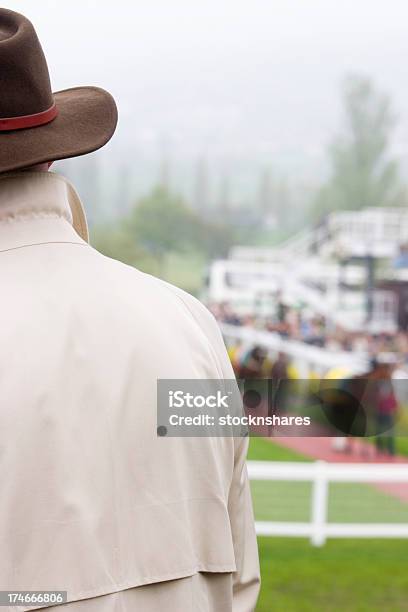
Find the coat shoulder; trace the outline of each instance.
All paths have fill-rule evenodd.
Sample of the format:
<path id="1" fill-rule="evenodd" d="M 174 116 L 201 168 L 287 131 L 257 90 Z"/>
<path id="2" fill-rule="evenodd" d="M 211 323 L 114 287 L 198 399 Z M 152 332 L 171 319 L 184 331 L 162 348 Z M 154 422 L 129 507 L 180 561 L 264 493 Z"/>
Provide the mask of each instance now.
<path id="1" fill-rule="evenodd" d="M 232 379 L 234 374 L 226 352 L 224 341 L 218 324 L 215 318 L 202 302 L 187 292 L 165 281 L 116 260 L 111 259 L 95 252 L 101 258 L 100 262 L 106 271 L 100 276 L 114 288 L 116 297 L 121 296 L 130 307 L 151 315 L 155 318 L 158 327 L 165 326 L 167 330 L 167 336 L 176 335 L 180 341 L 183 335 L 187 334 L 190 342 L 201 343 L 201 348 L 207 347 L 211 354 L 213 363 L 216 364 L 217 377 Z"/>
<path id="2" fill-rule="evenodd" d="M 218 338 L 220 334 L 218 324 L 214 316 L 201 301 L 186 291 L 166 281 L 119 261 L 105 256 L 96 251 L 94 251 L 102 260 L 101 262 L 109 272 L 108 276 L 117 279 L 120 288 L 132 295 L 138 296 L 139 300 L 141 295 L 146 301 L 150 298 L 156 298 L 158 303 L 166 304 L 166 310 L 171 309 L 172 305 L 176 306 L 184 311 L 185 316 L 194 319 L 209 336 Z M 121 278 L 123 282 L 122 287 L 120 287 L 120 282 Z"/>

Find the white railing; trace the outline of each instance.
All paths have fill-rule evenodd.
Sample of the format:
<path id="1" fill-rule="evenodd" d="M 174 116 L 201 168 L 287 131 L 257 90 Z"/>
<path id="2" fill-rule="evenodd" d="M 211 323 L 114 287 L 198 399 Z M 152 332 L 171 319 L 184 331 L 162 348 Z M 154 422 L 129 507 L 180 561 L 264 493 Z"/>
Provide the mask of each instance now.
<path id="1" fill-rule="evenodd" d="M 248 467 L 249 479 L 254 480 L 283 481 L 312 481 L 311 510 L 309 522 L 280 522 L 256 521 L 257 535 L 266 536 L 309 537 L 313 545 L 322 546 L 328 538 L 350 537 L 357 538 L 408 538 L 408 504 L 407 508 L 407 523 L 328 523 L 329 482 L 366 482 L 408 483 L 408 464 L 356 464 L 327 463 L 323 461 L 309 462 L 288 462 L 248 461 Z"/>

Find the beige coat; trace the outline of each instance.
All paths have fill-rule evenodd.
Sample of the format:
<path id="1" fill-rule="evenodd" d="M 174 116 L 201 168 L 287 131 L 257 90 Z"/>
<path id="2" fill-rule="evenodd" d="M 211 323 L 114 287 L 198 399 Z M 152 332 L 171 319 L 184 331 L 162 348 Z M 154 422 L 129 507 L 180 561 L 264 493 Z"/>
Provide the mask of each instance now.
<path id="1" fill-rule="evenodd" d="M 0 590 L 66 590 L 70 604 L 54 607 L 59 611 L 119 611 L 249 612 L 255 608 L 259 584 L 258 558 L 245 460 L 247 448 L 246 438 L 163 438 L 156 435 L 156 383 L 159 378 L 233 378 L 233 374 L 216 322 L 199 302 L 181 290 L 102 255 L 89 246 L 74 229 L 87 236 L 76 193 L 65 179 L 52 173 L 31 172 L 0 176 L 0 347 Z M 3 610 L 31 610 L 35 607 L 9 607 Z"/>

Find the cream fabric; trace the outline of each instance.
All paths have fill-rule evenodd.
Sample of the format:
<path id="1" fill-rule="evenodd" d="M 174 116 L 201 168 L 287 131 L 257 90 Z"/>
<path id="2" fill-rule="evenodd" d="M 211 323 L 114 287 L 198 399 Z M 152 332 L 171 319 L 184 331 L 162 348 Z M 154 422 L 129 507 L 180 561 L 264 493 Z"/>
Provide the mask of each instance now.
<path id="1" fill-rule="evenodd" d="M 46 609 L 50 612 L 164 612 L 168 610 L 176 612 L 224 612 L 232 609 L 233 604 L 232 597 L 232 579 L 231 574 L 223 573 L 198 573 L 192 576 L 171 581 L 157 583 L 138 587 L 99 597 L 74 602 Z"/>
<path id="2" fill-rule="evenodd" d="M 24 216 L 25 212 L 40 214 L 44 216 L 52 210 L 68 220 L 78 234 L 84 241 L 89 242 L 88 227 L 84 209 L 78 194 L 72 184 L 62 176 L 49 172 L 33 172 L 27 171 L 23 173 L 21 171 L 1 174 L 2 186 L 2 210 L 0 214 L 2 218 L 13 218 L 17 213 L 20 219 Z"/>
<path id="3" fill-rule="evenodd" d="M 0 177 L 0 325 L 0 590 L 67 590 L 69 601 L 89 600 L 78 604 L 78 610 L 94 610 L 94 597 L 135 590 L 145 584 L 144 590 L 161 591 L 186 579 L 191 590 L 204 588 L 199 573 L 225 577 L 216 584 L 217 599 L 231 602 L 221 611 L 248 612 L 254 609 L 259 585 L 259 568 L 250 496 L 245 464 L 247 440 L 227 438 L 162 438 L 156 436 L 156 384 L 158 378 L 233 378 L 233 374 L 217 325 L 208 311 L 194 298 L 174 287 L 97 253 L 72 229 L 72 192 L 66 180 L 54 174 L 33 173 Z M 122 596 L 102 610 L 128 610 Z M 216 602 L 203 607 L 206 612 L 218 610 Z M 36 608 L 8 607 L 3 610 L 32 610 Z M 176 604 L 165 609 L 181 611 Z"/>

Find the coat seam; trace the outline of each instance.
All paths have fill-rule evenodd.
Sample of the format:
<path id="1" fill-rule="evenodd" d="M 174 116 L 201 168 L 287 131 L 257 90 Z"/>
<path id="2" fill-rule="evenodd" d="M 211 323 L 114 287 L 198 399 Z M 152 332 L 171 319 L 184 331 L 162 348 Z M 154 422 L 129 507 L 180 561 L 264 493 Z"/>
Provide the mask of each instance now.
<path id="1" fill-rule="evenodd" d="M 60 240 L 62 241 L 51 241 L 36 243 L 25 244 L 4 249 L 0 249 L 0 253 L 16 250 L 25 248 L 29 247 L 46 245 L 59 244 L 68 244 L 80 246 L 84 246 L 89 247 L 88 243 L 83 242 L 69 241 L 64 241 Z"/>
<path id="2" fill-rule="evenodd" d="M 204 563 L 179 569 L 178 571 L 155 575 L 153 574 L 145 576 L 140 580 L 135 580 L 95 589 L 90 589 L 76 592 L 73 598 L 69 597 L 67 603 L 69 603 L 91 598 L 117 593 L 128 589 L 151 585 L 171 580 L 178 580 L 191 577 L 201 572 L 216 573 L 234 573 L 237 571 L 234 564 L 218 564 Z M 30 610 L 37 610 L 43 608 L 24 607 L 16 606 L 15 610 L 21 612 L 27 612 Z"/>

